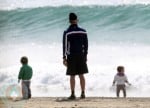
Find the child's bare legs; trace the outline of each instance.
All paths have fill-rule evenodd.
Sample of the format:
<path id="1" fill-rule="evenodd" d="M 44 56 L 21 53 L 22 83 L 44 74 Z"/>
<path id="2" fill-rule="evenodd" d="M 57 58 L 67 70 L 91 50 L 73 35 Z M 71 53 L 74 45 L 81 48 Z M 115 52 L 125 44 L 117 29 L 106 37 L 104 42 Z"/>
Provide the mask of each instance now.
<path id="1" fill-rule="evenodd" d="M 126 92 L 125 85 L 117 85 L 117 92 L 116 90 L 117 97 L 119 97 L 120 91 L 121 90 L 123 90 L 123 94 L 125 99 L 126 97 Z"/>
<path id="2" fill-rule="evenodd" d="M 124 98 L 126 98 L 126 93 L 125 84 L 123 88 L 122 87 Z"/>
<path id="3" fill-rule="evenodd" d="M 117 85 L 117 89 L 116 93 L 117 97 L 119 97 L 120 91 L 120 85 Z"/>

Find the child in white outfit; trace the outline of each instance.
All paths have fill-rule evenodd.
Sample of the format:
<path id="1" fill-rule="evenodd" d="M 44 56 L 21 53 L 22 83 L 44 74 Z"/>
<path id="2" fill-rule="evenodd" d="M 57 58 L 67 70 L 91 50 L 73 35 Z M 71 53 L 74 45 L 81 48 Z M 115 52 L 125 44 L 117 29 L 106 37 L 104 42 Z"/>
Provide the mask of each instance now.
<path id="1" fill-rule="evenodd" d="M 117 86 L 116 91 L 117 97 L 119 97 L 120 91 L 121 90 L 123 90 L 123 94 L 125 99 L 126 97 L 126 92 L 125 83 L 129 84 L 130 85 L 131 85 L 128 81 L 127 77 L 124 73 L 124 67 L 122 66 L 118 66 L 117 69 L 117 73 L 114 78 L 113 85 L 117 84 L 115 85 Z"/>

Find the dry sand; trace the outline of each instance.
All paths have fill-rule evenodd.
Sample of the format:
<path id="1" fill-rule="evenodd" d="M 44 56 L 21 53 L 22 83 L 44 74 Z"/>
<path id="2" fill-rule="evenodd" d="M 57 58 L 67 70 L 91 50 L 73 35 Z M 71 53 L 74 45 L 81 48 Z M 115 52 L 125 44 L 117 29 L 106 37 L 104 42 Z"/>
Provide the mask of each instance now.
<path id="1" fill-rule="evenodd" d="M 89 97 L 85 99 L 80 99 L 72 100 L 68 100 L 65 98 L 59 97 L 61 98 L 47 97 L 39 97 L 37 98 L 33 98 L 29 100 L 14 101 L 10 99 L 2 98 L 1 97 L 0 104 L 0 108 L 150 108 L 150 98 L 128 98 L 124 99 L 122 98 L 118 99 L 116 98 L 112 98 L 94 97 Z"/>

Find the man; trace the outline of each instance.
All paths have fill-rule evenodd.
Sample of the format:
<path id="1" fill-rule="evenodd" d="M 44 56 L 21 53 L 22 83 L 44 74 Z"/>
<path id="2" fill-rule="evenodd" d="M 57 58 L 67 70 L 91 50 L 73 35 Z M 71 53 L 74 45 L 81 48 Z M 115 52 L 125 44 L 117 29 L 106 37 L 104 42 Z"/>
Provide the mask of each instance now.
<path id="1" fill-rule="evenodd" d="M 71 95 L 68 99 L 74 99 L 76 98 L 75 93 L 75 76 L 78 75 L 79 75 L 80 82 L 81 88 L 81 97 L 79 98 L 84 99 L 85 97 L 85 81 L 84 74 L 89 72 L 88 71 L 88 70 L 86 62 L 87 60 L 88 44 L 88 40 L 86 31 L 83 29 L 78 27 L 77 23 L 78 23 L 77 15 L 74 13 L 70 13 L 69 16 L 69 20 L 70 24 L 69 28 L 65 31 L 64 30 L 63 39 L 63 63 L 67 68 L 66 76 L 67 75 L 71 76 L 70 77 L 70 81 Z"/>

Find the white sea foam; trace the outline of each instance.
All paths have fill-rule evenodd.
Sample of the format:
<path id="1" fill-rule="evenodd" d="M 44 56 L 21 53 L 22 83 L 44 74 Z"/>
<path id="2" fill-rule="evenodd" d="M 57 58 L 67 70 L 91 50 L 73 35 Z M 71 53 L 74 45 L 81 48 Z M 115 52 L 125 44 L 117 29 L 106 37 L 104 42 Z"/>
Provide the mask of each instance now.
<path id="1" fill-rule="evenodd" d="M 129 46 L 123 45 L 105 45 L 91 44 L 89 48 L 88 60 L 89 74 L 86 75 L 86 80 L 87 80 L 86 84 L 87 94 L 89 96 L 115 96 L 115 88 L 111 86 L 113 78 L 116 73 L 116 68 L 119 64 L 125 66 L 125 71 L 127 75 L 129 80 L 132 84 L 132 86 L 127 88 L 128 92 L 128 96 L 150 96 L 149 89 L 150 91 L 149 79 L 150 75 L 149 70 L 150 65 L 149 61 L 150 61 L 149 55 L 150 51 L 149 50 L 149 46 L 139 45 L 127 45 Z M 21 65 L 19 64 L 20 57 L 26 55 L 29 59 L 29 63 L 32 67 L 34 71 L 32 82 L 32 92 L 33 96 L 65 96 L 69 95 L 70 91 L 69 86 L 69 77 L 65 77 L 65 72 L 66 68 L 62 64 L 62 50 L 61 44 L 40 44 L 33 43 L 29 44 L 12 45 L 4 46 L 2 47 L 6 50 L 1 49 L 0 54 L 1 59 L 0 63 L 1 69 L 0 67 L 0 72 L 3 77 L 0 77 L 1 90 L 4 85 L 11 86 L 9 85 L 17 84 L 17 76 Z M 75 78 L 77 79 L 76 88 L 77 94 L 80 94 L 80 90 L 79 81 L 77 77 Z"/>
<path id="2" fill-rule="evenodd" d="M 150 1 L 148 0 L 81 0 L 83 1 L 79 0 L 0 0 L 0 9 L 4 9 L 5 11 L 5 9 L 9 10 L 19 8 L 31 8 L 38 7 L 53 6 L 62 6 L 67 5 L 74 6 L 78 6 L 93 5 L 125 5 L 132 4 L 130 5 L 141 4 L 150 4 Z"/>

